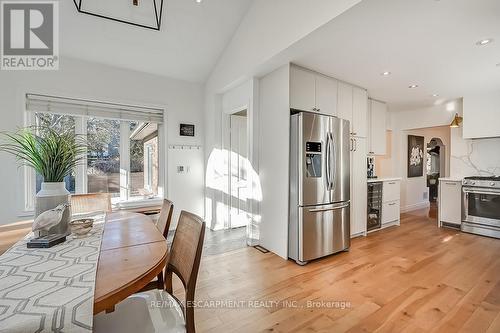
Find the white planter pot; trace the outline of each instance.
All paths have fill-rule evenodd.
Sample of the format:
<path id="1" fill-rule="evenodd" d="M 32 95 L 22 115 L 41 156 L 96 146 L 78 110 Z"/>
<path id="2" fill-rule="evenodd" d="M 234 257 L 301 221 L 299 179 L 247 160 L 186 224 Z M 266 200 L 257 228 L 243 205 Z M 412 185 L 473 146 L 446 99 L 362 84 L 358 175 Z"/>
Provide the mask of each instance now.
<path id="1" fill-rule="evenodd" d="M 70 192 L 65 187 L 65 182 L 51 183 L 42 182 L 41 189 L 36 195 L 35 214 L 35 218 L 42 213 L 46 211 L 54 208 L 63 203 L 69 203 L 69 198 Z M 71 219 L 71 212 L 69 208 L 64 213 L 61 222 L 57 225 L 49 229 L 49 234 L 63 234 L 68 235 L 69 231 L 68 224 Z"/>

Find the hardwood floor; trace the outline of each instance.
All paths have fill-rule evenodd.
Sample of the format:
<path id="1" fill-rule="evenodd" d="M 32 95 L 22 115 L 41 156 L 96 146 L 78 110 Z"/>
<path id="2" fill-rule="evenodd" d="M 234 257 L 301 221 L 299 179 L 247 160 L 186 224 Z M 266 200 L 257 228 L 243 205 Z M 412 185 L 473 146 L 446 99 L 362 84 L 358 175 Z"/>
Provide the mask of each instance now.
<path id="1" fill-rule="evenodd" d="M 205 301 L 243 301 L 240 308 L 231 308 L 230 304 L 208 308 L 197 308 L 195 314 L 197 328 L 199 332 L 399 332 L 500 332 L 500 240 L 471 235 L 448 229 L 438 229 L 434 219 L 428 218 L 428 210 L 403 215 L 401 227 L 394 227 L 353 240 L 351 251 L 316 261 L 301 267 L 290 261 L 286 261 L 270 253 L 264 254 L 252 248 L 246 248 L 223 254 L 203 257 L 197 288 L 196 300 L 201 301 L 200 305 L 212 305 Z M 326 307 L 308 307 L 308 301 L 343 302 Z M 275 301 L 279 303 L 268 308 L 256 306 L 249 301 Z"/>
<path id="2" fill-rule="evenodd" d="M 500 240 L 472 235 L 449 229 L 438 229 L 428 209 L 403 215 L 401 227 L 394 227 L 353 240 L 350 251 L 319 260 L 302 267 L 278 257 L 271 253 L 264 254 L 253 248 L 247 247 L 220 254 L 205 253 L 201 265 L 197 288 L 195 318 L 198 332 L 445 332 L 500 332 Z M 23 236 L 0 231 L 0 248 L 7 246 L 1 242 Z M 176 281 L 176 294 L 181 297 L 180 281 Z"/>

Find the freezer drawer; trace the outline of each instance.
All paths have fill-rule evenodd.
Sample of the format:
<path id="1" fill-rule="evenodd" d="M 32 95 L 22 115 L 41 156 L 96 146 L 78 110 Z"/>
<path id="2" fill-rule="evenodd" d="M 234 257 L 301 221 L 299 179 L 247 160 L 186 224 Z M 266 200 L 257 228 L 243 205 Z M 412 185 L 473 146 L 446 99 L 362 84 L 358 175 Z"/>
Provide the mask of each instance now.
<path id="1" fill-rule="evenodd" d="M 387 202 L 383 204 L 382 213 L 382 224 L 383 224 L 396 221 L 400 219 L 400 201 L 398 200 L 394 200 L 396 201 Z"/>
<path id="2" fill-rule="evenodd" d="M 298 260 L 304 262 L 315 259 L 348 249 L 350 245 L 350 224 L 349 213 L 350 215 L 349 201 L 337 204 L 316 206 L 312 207 L 299 207 Z"/>
<path id="3" fill-rule="evenodd" d="M 383 202 L 385 203 L 397 200 L 400 200 L 400 183 L 399 179 L 394 181 L 387 181 L 383 182 L 383 191 L 382 189 L 383 197 Z"/>

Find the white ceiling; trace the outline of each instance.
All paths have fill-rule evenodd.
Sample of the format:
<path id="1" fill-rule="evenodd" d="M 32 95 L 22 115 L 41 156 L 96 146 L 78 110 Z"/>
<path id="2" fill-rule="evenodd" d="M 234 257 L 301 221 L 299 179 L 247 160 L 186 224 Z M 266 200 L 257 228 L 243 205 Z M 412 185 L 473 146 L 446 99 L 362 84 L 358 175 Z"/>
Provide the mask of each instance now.
<path id="1" fill-rule="evenodd" d="M 204 82 L 207 78 L 247 11 L 252 0 L 204 0 L 199 4 L 192 0 L 164 0 L 163 24 L 160 32 L 141 28 L 77 13 L 72 0 L 60 1 L 60 47 L 62 55 L 94 62 L 196 82 Z"/>
<path id="2" fill-rule="evenodd" d="M 500 0 L 365 0 L 313 33 L 287 51 L 286 59 L 366 88 L 372 97 L 388 102 L 390 109 L 395 111 L 428 106 L 450 99 L 457 98 L 473 92 L 500 89 L 500 60 Z M 484 38 L 492 38 L 496 41 L 486 46 L 478 46 L 474 43 Z M 385 78 L 379 74 L 389 70 L 393 74 Z M 407 87 L 412 84 L 418 84 L 419 88 L 411 89 Z M 431 97 L 435 93 L 440 94 L 438 98 Z"/>

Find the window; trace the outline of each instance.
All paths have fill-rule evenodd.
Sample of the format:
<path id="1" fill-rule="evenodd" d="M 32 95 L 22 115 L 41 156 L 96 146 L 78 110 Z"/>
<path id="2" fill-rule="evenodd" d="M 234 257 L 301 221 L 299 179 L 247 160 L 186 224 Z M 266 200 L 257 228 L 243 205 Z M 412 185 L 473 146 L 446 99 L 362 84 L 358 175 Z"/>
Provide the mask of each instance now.
<path id="1" fill-rule="evenodd" d="M 120 197 L 120 145 L 121 127 L 119 121 L 106 119 L 88 118 L 86 122 L 87 128 L 87 143 L 88 147 L 87 154 L 87 193 L 95 193 L 100 192 L 109 193 L 114 197 Z"/>
<path id="2" fill-rule="evenodd" d="M 35 95 L 27 95 L 27 105 L 29 125 L 35 125 L 40 132 L 45 126 L 61 131 L 69 131 L 86 137 L 88 147 L 84 162 L 75 169 L 71 175 L 65 178 L 66 188 L 72 193 L 89 193 L 104 192 L 111 193 L 114 203 L 156 198 L 160 196 L 159 139 L 159 134 L 163 117 L 158 110 L 152 111 L 148 108 L 146 113 L 135 110 L 127 111 L 120 105 L 110 111 L 107 103 L 103 108 L 98 108 L 93 104 L 91 109 L 78 103 L 68 105 L 58 100 L 52 105 L 52 100 L 40 100 L 30 97 Z M 26 199 L 26 210 L 33 210 L 33 195 L 40 190 L 43 179 L 30 170 L 27 176 Z"/>
<path id="3" fill-rule="evenodd" d="M 131 186 L 130 195 L 133 197 L 137 196 L 154 197 L 158 195 L 158 177 L 159 173 L 158 164 L 158 125 L 154 123 L 141 123 L 135 122 L 130 124 L 130 164 Z"/>

